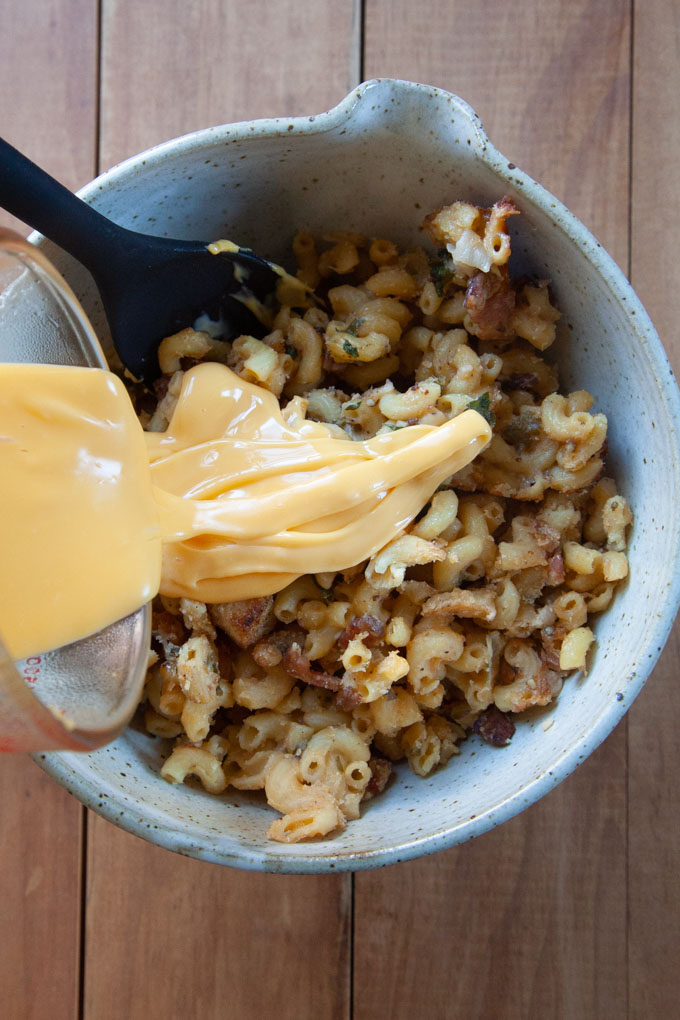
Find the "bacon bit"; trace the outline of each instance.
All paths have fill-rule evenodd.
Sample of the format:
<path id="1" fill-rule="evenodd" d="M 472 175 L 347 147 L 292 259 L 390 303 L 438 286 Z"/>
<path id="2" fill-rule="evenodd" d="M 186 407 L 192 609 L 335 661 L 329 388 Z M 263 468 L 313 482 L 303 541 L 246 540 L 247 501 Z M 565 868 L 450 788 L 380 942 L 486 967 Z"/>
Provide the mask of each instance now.
<path id="1" fill-rule="evenodd" d="M 336 698 L 336 704 L 341 710 L 349 712 L 363 703 L 362 695 L 352 686 L 347 686 L 341 685 Z"/>
<path id="2" fill-rule="evenodd" d="M 353 617 L 349 624 L 337 639 L 337 648 L 341 651 L 345 651 L 350 641 L 360 634 L 366 635 L 363 639 L 365 645 L 370 648 L 377 646 L 383 638 L 385 627 L 384 623 L 374 616 L 366 614 L 359 617 Z"/>
<path id="3" fill-rule="evenodd" d="M 508 744 L 515 732 L 515 726 L 511 719 L 494 705 L 490 705 L 474 722 L 472 729 L 486 742 L 496 747 L 502 747 Z"/>
<path id="4" fill-rule="evenodd" d="M 545 667 L 544 671 L 561 673 L 559 666 L 560 649 L 567 632 L 566 626 L 562 623 L 558 623 L 553 625 L 548 625 L 542 628 L 540 632 L 540 639 L 541 643 L 540 656 L 541 660 Z"/>
<path id="5" fill-rule="evenodd" d="M 562 554 L 559 550 L 548 560 L 548 584 L 552 586 L 562 584 L 565 580 L 565 568 Z"/>
<path id="6" fill-rule="evenodd" d="M 167 645 L 173 645 L 179 647 L 188 639 L 189 633 L 181 618 L 166 611 L 153 612 L 152 625 L 152 637 L 158 640 L 165 650 Z"/>
<path id="7" fill-rule="evenodd" d="M 364 793 L 363 800 L 369 800 L 383 792 L 387 784 L 392 773 L 392 764 L 389 760 L 379 756 L 370 756 L 369 765 L 371 772 L 371 777 L 365 789 Z"/>
<path id="8" fill-rule="evenodd" d="M 559 672 L 560 647 L 564 636 L 564 628 L 560 628 L 549 626 L 544 628 L 541 634 L 541 645 L 540 658 L 545 668 L 549 671 L 555 671 Z"/>
<path id="9" fill-rule="evenodd" d="M 515 293 L 510 286 L 507 271 L 499 274 L 476 272 L 471 278 L 467 288 L 464 304 L 479 340 L 511 339 L 510 322 L 515 305 Z"/>
<path id="10" fill-rule="evenodd" d="M 209 613 L 213 622 L 225 632 L 240 648 L 247 648 L 266 635 L 274 628 L 276 621 L 273 612 L 273 595 L 264 597 L 248 599 L 231 603 L 220 603 L 209 606 Z"/>
<path id="11" fill-rule="evenodd" d="M 310 660 L 302 654 L 300 647 L 296 642 L 284 653 L 282 660 L 282 666 L 287 673 L 297 679 L 317 687 L 332 691 L 338 691 L 341 686 L 341 679 L 326 672 L 312 669 Z"/>
<path id="12" fill-rule="evenodd" d="M 548 552 L 552 552 L 559 546 L 560 540 L 560 532 L 555 528 L 539 517 L 533 520 L 531 530 L 540 548 Z"/>
<path id="13" fill-rule="evenodd" d="M 304 632 L 300 627 L 294 626 L 290 628 L 275 630 L 256 644 L 251 653 L 255 662 L 265 669 L 278 665 L 287 651 L 296 643 L 300 649 L 304 642 Z"/>

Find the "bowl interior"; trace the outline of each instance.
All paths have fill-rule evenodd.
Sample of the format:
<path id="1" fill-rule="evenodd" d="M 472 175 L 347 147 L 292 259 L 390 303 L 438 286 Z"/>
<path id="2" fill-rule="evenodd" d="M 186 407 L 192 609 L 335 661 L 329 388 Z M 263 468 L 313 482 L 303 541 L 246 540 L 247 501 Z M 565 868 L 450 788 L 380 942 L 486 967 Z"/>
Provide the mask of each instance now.
<path id="1" fill-rule="evenodd" d="M 68 788 L 111 820 L 166 847 L 214 861 L 267 870 L 310 871 L 362 867 L 399 860 L 463 841 L 511 816 L 551 788 L 601 742 L 628 707 L 657 658 L 674 617 L 678 599 L 678 523 L 672 499 L 678 488 L 678 394 L 664 353 L 643 310 L 618 269 L 584 228 L 552 197 L 504 160 L 487 142 L 469 108 L 456 97 L 422 86 L 380 81 L 364 87 L 329 114 L 314 118 L 219 127 L 161 146 L 114 169 L 84 189 L 83 195 L 101 212 L 127 227 L 160 235 L 209 240 L 227 236 L 291 267 L 289 252 L 294 230 L 350 229 L 408 244 L 422 242 L 420 223 L 429 211 L 461 197 L 486 205 L 510 193 L 523 214 L 512 221 L 514 273 L 528 272 L 551 280 L 562 318 L 553 357 L 560 363 L 563 387 L 588 389 L 609 418 L 609 468 L 636 512 L 630 554 L 632 579 L 596 625 L 597 648 L 589 675 L 568 680 L 555 706 L 525 718 L 508 747 L 499 751 L 471 738 L 445 769 L 423 780 L 400 768 L 397 782 L 365 808 L 361 818 L 332 839 L 291 846 L 268 843 L 265 833 L 273 813 L 254 798 L 233 792 L 216 799 L 196 789 L 167 785 L 160 777 L 162 743 L 130 729 L 111 746 L 89 755 L 49 755 L 43 763 Z M 107 330 L 95 288 L 85 271 L 51 244 L 44 248 L 76 291 L 106 347 Z"/>

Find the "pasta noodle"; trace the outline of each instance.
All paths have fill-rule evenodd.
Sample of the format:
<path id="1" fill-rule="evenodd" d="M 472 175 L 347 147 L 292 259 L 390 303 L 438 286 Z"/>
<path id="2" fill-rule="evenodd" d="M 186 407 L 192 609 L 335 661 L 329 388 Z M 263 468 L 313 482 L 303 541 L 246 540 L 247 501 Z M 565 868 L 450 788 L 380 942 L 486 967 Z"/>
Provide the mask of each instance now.
<path id="1" fill-rule="evenodd" d="M 424 226 L 438 251 L 401 251 L 389 240 L 336 231 L 319 238 L 301 230 L 292 241 L 300 281 L 318 289 L 326 308 L 303 309 L 287 303 L 272 313 L 271 330 L 263 339 L 244 335 L 226 344 L 209 332 L 185 330 L 165 340 L 158 355 L 167 381 L 158 388 L 154 411 L 139 411 L 146 429 L 165 430 L 177 399 L 184 367 L 196 359 L 222 359 L 241 377 L 268 389 L 282 401 L 301 400 L 307 417 L 330 424 L 342 438 L 367 439 L 416 423 L 439 425 L 473 406 L 493 425 L 493 440 L 477 459 L 442 485 L 416 518 L 365 562 L 343 571 L 301 576 L 274 596 L 209 606 L 191 599 L 158 599 L 154 611 L 154 658 L 148 670 L 143 716 L 148 733 L 176 742 L 161 771 L 169 782 L 198 781 L 208 793 L 259 789 L 281 817 L 271 822 L 270 838 L 290 842 L 329 835 L 359 816 L 362 804 L 384 788 L 394 761 L 404 760 L 421 777 L 448 763 L 472 731 L 499 746 L 513 733 L 512 716 L 553 702 L 571 670 L 586 670 L 594 642 L 594 616 L 608 608 L 629 567 L 625 549 L 633 512 L 612 478 L 604 476 L 607 421 L 587 391 L 559 392 L 556 369 L 541 356 L 555 338 L 559 316 L 545 279 L 514 283 L 509 276 L 510 239 L 505 220 L 518 212 L 508 198 L 487 209 L 458 201 L 428 216 Z"/>

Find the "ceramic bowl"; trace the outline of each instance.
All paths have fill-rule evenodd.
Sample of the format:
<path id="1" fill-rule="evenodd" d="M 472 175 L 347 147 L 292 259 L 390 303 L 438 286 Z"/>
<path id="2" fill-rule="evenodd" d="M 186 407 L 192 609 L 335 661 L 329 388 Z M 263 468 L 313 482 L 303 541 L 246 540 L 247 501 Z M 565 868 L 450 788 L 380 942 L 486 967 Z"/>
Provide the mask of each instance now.
<path id="1" fill-rule="evenodd" d="M 641 304 L 613 260 L 563 205 L 508 161 L 489 142 L 476 115 L 462 99 L 430 87 L 391 79 L 364 83 L 329 113 L 304 118 L 269 120 L 215 127 L 160 145 L 108 171 L 79 194 L 111 219 L 142 232 L 189 238 L 231 237 L 285 264 L 294 230 L 352 229 L 409 244 L 420 240 L 419 225 L 427 212 L 461 197 L 486 206 L 504 194 L 511 194 L 523 215 L 512 221 L 514 273 L 530 272 L 550 279 L 563 316 L 554 350 L 565 386 L 590 390 L 609 419 L 610 468 L 636 512 L 630 550 L 631 579 L 596 625 L 597 646 L 589 676 L 569 678 L 555 705 L 520 722 L 511 743 L 500 751 L 471 738 L 448 766 L 425 780 L 400 767 L 396 782 L 339 835 L 310 843 L 283 845 L 268 841 L 265 831 L 275 815 L 254 797 L 231 792 L 218 799 L 192 788 L 168 785 L 158 774 L 162 762 L 160 742 L 131 729 L 109 746 L 92 754 L 56 753 L 39 757 L 43 767 L 82 801 L 114 823 L 161 846 L 208 861 L 267 871 L 300 873 L 365 868 L 409 859 L 457 844 L 500 824 L 551 790 L 603 741 L 625 713 L 657 660 L 675 616 L 680 594 L 678 563 L 680 518 L 675 503 L 679 480 L 680 399 L 665 353 Z M 105 345 L 107 332 L 96 290 L 85 272 L 51 244 L 44 247 L 77 293 Z"/>

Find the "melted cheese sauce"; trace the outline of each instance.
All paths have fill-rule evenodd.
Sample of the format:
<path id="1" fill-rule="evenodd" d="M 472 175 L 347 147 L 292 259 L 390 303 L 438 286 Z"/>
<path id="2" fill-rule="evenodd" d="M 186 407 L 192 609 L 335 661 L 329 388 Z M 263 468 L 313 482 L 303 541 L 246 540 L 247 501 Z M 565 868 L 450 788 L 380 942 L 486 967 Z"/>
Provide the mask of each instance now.
<path id="1" fill-rule="evenodd" d="M 487 445 L 492 432 L 483 417 L 471 410 L 440 426 L 414 425 L 364 441 L 337 438 L 327 425 L 305 420 L 305 400 L 296 397 L 282 410 L 273 394 L 243 380 L 222 364 L 204 363 L 186 372 L 178 402 L 166 433 L 143 433 L 123 385 L 113 374 L 97 369 L 28 365 L 0 365 L 0 469 L 2 476 L 0 547 L 4 581 L 0 593 L 0 630 L 13 658 L 21 658 L 89 635 L 139 607 L 158 592 L 210 602 L 233 601 L 277 592 L 301 574 L 343 570 L 368 558 L 408 526 L 442 481 L 466 465 Z"/>
<path id="2" fill-rule="evenodd" d="M 268 262 L 270 269 L 279 277 L 274 292 L 278 306 L 311 307 L 318 303 L 313 291 L 305 284 L 276 263 Z M 264 325 L 271 327 L 273 317 L 270 309 L 248 289 L 248 269 L 242 264 L 234 263 L 234 277 L 241 284 L 242 290 L 232 293 L 231 297 L 241 302 Z M 241 251 L 250 251 L 225 238 L 208 244 L 208 251 L 213 254 L 237 254 Z"/>
<path id="3" fill-rule="evenodd" d="M 157 593 L 161 573 L 161 547 L 159 523 L 148 467 L 144 436 L 124 386 L 116 376 L 99 369 L 4 363 L 0 368 L 0 558 L 2 581 L 0 588 L 0 631 L 12 657 L 18 659 L 75 641 L 132 612 Z"/>

